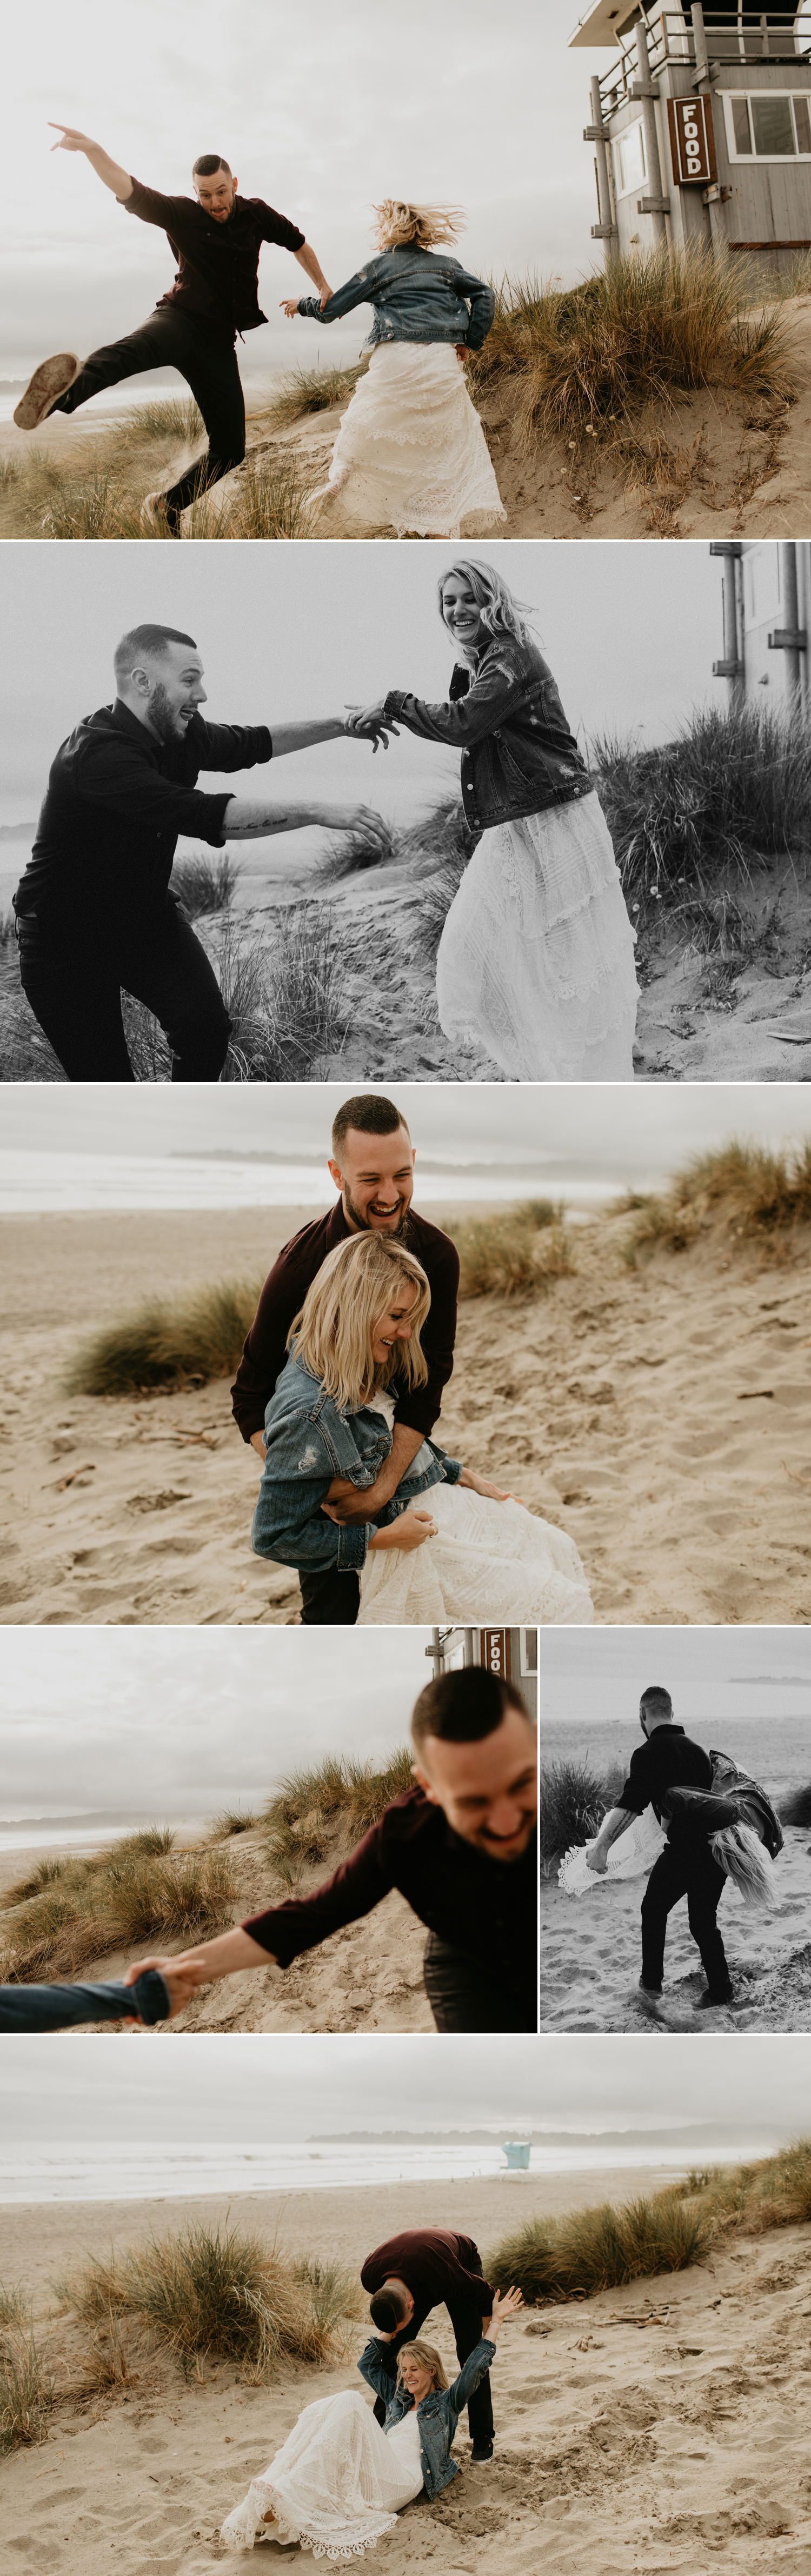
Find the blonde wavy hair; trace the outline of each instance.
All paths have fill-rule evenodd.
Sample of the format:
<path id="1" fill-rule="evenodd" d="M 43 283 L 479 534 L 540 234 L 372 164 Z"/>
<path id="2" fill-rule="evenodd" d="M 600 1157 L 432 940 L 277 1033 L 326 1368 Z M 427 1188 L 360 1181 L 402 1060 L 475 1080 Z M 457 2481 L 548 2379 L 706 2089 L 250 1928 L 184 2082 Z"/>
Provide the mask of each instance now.
<path id="1" fill-rule="evenodd" d="M 452 577 L 464 579 L 472 591 L 481 612 L 482 621 L 488 633 L 494 637 L 506 633 L 523 641 L 532 640 L 528 634 L 528 622 L 537 614 L 529 605 L 516 599 L 500 572 L 492 565 L 469 559 L 458 559 L 445 568 L 437 583 L 437 593 L 440 615 L 446 623 L 443 598 L 445 583 Z"/>
<path id="2" fill-rule="evenodd" d="M 426 250 L 438 244 L 453 244 L 467 221 L 462 209 L 450 207 L 436 207 L 414 204 L 407 201 L 385 200 L 373 207 L 376 223 L 373 238 L 380 249 L 412 245 Z"/>
<path id="3" fill-rule="evenodd" d="M 290 1329 L 287 1346 L 319 1382 L 340 1407 L 357 1408 L 370 1397 L 375 1387 L 385 1388 L 396 1372 L 410 1388 L 425 1384 L 428 1373 L 419 1334 L 430 1308 L 431 1294 L 426 1274 L 417 1260 L 399 1243 L 379 1233 L 368 1233 L 340 1243 L 324 1260 Z M 416 1286 L 417 1295 L 410 1313 L 411 1339 L 397 1344 L 381 1367 L 372 1355 L 373 1326 L 395 1295 L 398 1281 Z"/>
<path id="4" fill-rule="evenodd" d="M 402 2362 L 411 2358 L 421 2367 L 432 2370 L 434 2377 L 434 2385 L 441 2390 L 446 2390 L 450 2385 L 437 2349 L 422 2339 L 416 2339 L 400 2347 L 397 2365 L 397 2387 L 402 2386 Z"/>

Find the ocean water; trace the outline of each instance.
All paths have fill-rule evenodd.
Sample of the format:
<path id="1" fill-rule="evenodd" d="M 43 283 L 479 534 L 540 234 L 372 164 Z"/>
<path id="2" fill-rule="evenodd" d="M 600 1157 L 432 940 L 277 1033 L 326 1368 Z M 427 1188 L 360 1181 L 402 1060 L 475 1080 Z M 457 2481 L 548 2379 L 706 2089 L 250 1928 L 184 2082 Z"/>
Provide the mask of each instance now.
<path id="1" fill-rule="evenodd" d="M 0 1150 L 0 1210 L 1 1214 L 125 1210 L 226 1210 L 247 1207 L 324 1207 L 331 1189 L 321 1160 L 297 1164 L 181 1155 L 152 1156 L 7 1148 Z M 466 1202 L 505 1203 L 540 1194 L 573 1199 L 587 1210 L 608 1203 L 624 1185 L 621 1173 L 609 1179 L 566 1181 L 556 1172 L 548 1178 L 513 1165 L 471 1164 L 420 1172 L 419 1205 Z"/>
<path id="2" fill-rule="evenodd" d="M 168 2148 L 162 2145 L 88 2149 L 74 2147 L 0 2158 L 0 2203 L 15 2203 L 184 2198 L 193 2195 L 373 2188 L 389 2184 L 501 2177 L 519 2189 L 523 2176 L 509 2175 L 500 2145 L 384 2144 L 373 2140 L 356 2144 L 343 2143 L 266 2145 L 238 2151 L 227 2146 Z M 700 2151 L 688 2134 L 682 2151 L 649 2150 L 637 2135 L 626 2149 L 585 2140 L 583 2147 L 532 2146 L 529 2171 L 537 2176 L 549 2173 L 652 2167 L 665 2181 L 684 2172 Z M 729 2146 L 713 2146 L 712 2161 L 739 2161 L 743 2155 L 772 2152 L 774 2141 L 766 2123 L 763 2135 L 730 2137 Z"/>
<path id="3" fill-rule="evenodd" d="M 684 1690 L 673 1692 L 677 1715 L 689 1734 L 703 1746 L 724 1751 L 759 1780 L 774 1801 L 811 1782 L 811 1682 L 807 1692 L 792 1690 L 789 1696 L 800 1704 L 788 1710 L 768 1706 L 770 1694 L 751 1684 L 735 1692 L 729 1684 L 712 1694 L 717 1704 L 712 1707 L 709 1693 L 688 1709 Z M 584 1714 L 581 1719 L 553 1714 L 553 1695 L 549 1692 L 545 1709 L 542 1690 L 540 1729 L 540 1766 L 567 1760 L 586 1760 L 598 1776 L 613 1766 L 626 1766 L 631 1754 L 643 1741 L 633 1695 L 626 1692 L 627 1716 Z"/>

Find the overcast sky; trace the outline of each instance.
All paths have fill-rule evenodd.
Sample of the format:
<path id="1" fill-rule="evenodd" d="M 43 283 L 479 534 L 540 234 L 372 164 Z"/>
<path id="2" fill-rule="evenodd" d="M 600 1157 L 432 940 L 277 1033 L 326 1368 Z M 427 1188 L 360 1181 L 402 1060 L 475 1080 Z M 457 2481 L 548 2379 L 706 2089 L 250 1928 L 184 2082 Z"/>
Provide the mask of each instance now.
<path id="1" fill-rule="evenodd" d="M 226 156 L 245 195 L 260 195 L 296 222 L 315 246 L 333 288 L 354 271 L 368 252 L 372 205 L 388 195 L 463 206 L 468 218 L 459 250 L 478 274 L 560 273 L 567 283 L 601 259 L 589 229 L 597 214 L 592 149 L 582 142 L 591 73 L 611 56 L 567 49 L 578 11 L 563 0 L 467 1 L 463 10 L 412 0 L 407 12 L 387 11 L 375 0 L 354 0 L 348 13 L 320 0 L 297 12 L 277 0 L 172 0 L 129 0 L 112 10 L 105 0 L 41 0 L 36 10 L 11 10 L 3 32 L 5 71 L 3 321 L 0 373 L 14 375 L 55 346 L 80 352 L 138 326 L 173 278 L 165 236 L 125 215 L 82 156 L 49 155 L 48 118 L 79 126 L 138 178 L 168 194 L 190 193 L 192 161 L 208 149 Z M 287 326 L 277 307 L 305 283 L 290 253 L 263 248 L 259 299 L 270 326 L 249 336 L 240 358 L 249 371 L 355 355 L 369 327 L 369 309 L 327 332 L 300 320 Z"/>
<path id="2" fill-rule="evenodd" d="M 324 543 L 301 546 L 18 546 L 5 550 L 6 620 L 15 640 L 2 683 L 3 762 L 0 783 L 0 821 L 34 822 L 57 747 L 83 715 L 113 699 L 112 654 L 120 635 L 133 625 L 152 619 L 193 635 L 203 658 L 210 718 L 249 724 L 345 714 L 346 705 L 377 701 L 393 686 L 435 699 L 446 698 L 455 655 L 435 601 L 437 577 L 466 548 L 443 541 L 419 546 Z M 724 703 L 725 683 L 712 680 L 712 661 L 723 649 L 720 566 L 705 547 L 478 542 L 470 548 L 476 558 L 498 562 L 514 593 L 536 612 L 535 632 L 555 672 L 570 726 L 585 743 L 606 733 L 654 741 L 670 738 L 699 702 Z M 385 754 L 346 740 L 287 757 L 278 782 L 285 795 L 360 798 L 393 816 L 404 807 L 433 803 L 458 786 L 459 757 L 403 732 Z M 291 843 L 269 842 L 263 864 L 288 863 Z M 247 852 L 251 873 L 262 870 L 263 856 Z"/>
<path id="3" fill-rule="evenodd" d="M 712 1713 L 717 1718 L 768 1714 L 771 1724 L 787 1718 L 793 1731 L 805 1713 L 809 1722 L 809 1764 L 811 1768 L 811 1639 L 806 1629 L 657 1629 L 652 1633 L 644 1628 L 559 1632 L 544 1628 L 539 1632 L 539 1659 L 541 1720 L 582 1726 L 617 1717 L 627 1720 L 630 1740 L 635 1741 L 638 1703 L 643 1689 L 657 1680 L 672 1692 L 682 1722 Z"/>
<path id="4" fill-rule="evenodd" d="M 542 1086 L 396 1084 L 395 1100 L 408 1121 L 417 1150 L 433 1158 L 524 1158 L 552 1187 L 557 1176 L 641 1181 L 662 1178 L 690 1157 L 735 1136 L 775 1147 L 795 1144 L 811 1135 L 811 1090 L 801 1084 L 686 1084 L 649 1087 L 564 1084 Z M 308 1085 L 114 1089 L 100 1085 L 8 1087 L 4 1097 L 4 1146 L 22 1152 L 163 1156 L 173 1153 L 248 1152 L 326 1157 L 331 1121 L 345 1094 L 345 1085 Z M 325 1205 L 334 1193 L 325 1169 Z"/>
<path id="5" fill-rule="evenodd" d="M 802 2038 L 743 2034 L 717 2039 L 671 2036 L 661 2045 L 626 2037 L 550 2037 L 535 2041 L 492 2034 L 484 2052 L 477 2038 L 342 2037 L 308 2036 L 277 2038 L 210 2035 L 157 2047 L 137 2035 L 112 2049 L 78 2033 L 67 2047 L 50 2038 L 6 2038 L 3 2043 L 5 2153 L 12 2156 L 30 2147 L 39 2157 L 46 2128 L 52 2136 L 57 2116 L 63 2144 L 178 2144 L 300 2140 L 318 2131 L 455 2128 L 487 2122 L 583 2129 L 659 2127 L 707 2120 L 795 2133 L 808 2122 L 808 2041 Z"/>
<path id="6" fill-rule="evenodd" d="M 328 1753 L 381 1760 L 407 1739 L 411 1708 L 432 1668 L 425 1655 L 430 1631 L 348 1632 L 336 1660 L 333 1640 L 319 1631 L 109 1630 L 10 1628 L 4 1644 L 5 1686 L 0 1731 L 0 1823 L 14 1818 L 114 1810 L 160 1820 L 271 1793 L 283 1775 Z"/>

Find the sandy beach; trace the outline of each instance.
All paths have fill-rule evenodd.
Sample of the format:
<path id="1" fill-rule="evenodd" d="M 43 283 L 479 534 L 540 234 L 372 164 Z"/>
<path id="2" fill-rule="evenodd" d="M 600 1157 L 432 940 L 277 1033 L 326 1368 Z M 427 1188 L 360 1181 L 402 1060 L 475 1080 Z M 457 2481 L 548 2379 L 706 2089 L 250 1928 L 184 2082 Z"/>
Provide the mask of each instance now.
<path id="1" fill-rule="evenodd" d="M 681 1255 L 658 1251 L 644 1271 L 622 1266 L 630 1219 L 618 1215 L 576 1228 L 576 1274 L 556 1282 L 548 1296 L 513 1305 L 489 1296 L 461 1305 L 454 1374 L 443 1405 L 438 1435 L 450 1451 L 498 1480 L 508 1478 L 529 1506 L 572 1534 L 581 1554 L 600 1623 L 809 1623 L 811 1561 L 804 1499 L 811 1483 L 811 1389 L 807 1240 L 799 1235 L 776 1262 L 714 1229 Z M 279 1247 L 312 1212 L 294 1209 L 230 1213 L 84 1214 L 8 1218 L 2 1234 L 4 1380 L 0 1484 L 5 1541 L 0 1618 L 14 1622 L 291 1624 L 300 1610 L 295 1575 L 251 1556 L 248 1538 L 260 1467 L 233 1429 L 227 1381 L 177 1394 L 116 1400 L 64 1397 L 60 1375 L 83 1336 L 156 1292 L 169 1295 L 226 1277 L 261 1279 Z M 451 1228 L 461 1209 L 431 1207 L 433 1220 Z"/>
<path id="2" fill-rule="evenodd" d="M 646 1880 L 595 1882 L 594 1892 L 572 1899 L 558 1886 L 556 1866 L 540 1885 L 540 2030 L 599 2032 L 712 2032 L 751 2030 L 811 2031 L 811 1849 L 807 1830 L 789 1827 L 775 1867 L 781 1902 L 779 1911 L 749 1910 L 729 1880 L 723 1892 L 718 1917 L 736 1997 L 735 2012 L 725 2008 L 697 2017 L 694 2007 L 707 1985 L 698 1952 L 689 1934 L 686 1901 L 669 1916 L 665 1961 L 665 1990 L 662 2000 L 644 2001 L 637 1990 L 641 1964 L 640 1907 Z"/>
<path id="3" fill-rule="evenodd" d="M 464 2418 L 455 2443 L 461 2474 L 433 2505 L 419 2499 L 371 2554 L 368 2563 L 407 2576 L 430 2560 L 442 2576 L 473 2576 L 485 2563 L 497 2576 L 544 2567 L 549 2576 L 626 2576 L 630 2568 L 693 2576 L 711 2560 L 742 2576 L 769 2568 L 784 2576 L 807 2576 L 811 2505 L 801 2428 L 808 2389 L 811 2250 L 807 2228 L 792 2226 L 758 2240 L 737 2241 L 697 2268 L 514 2319 L 502 2332 L 492 2375 L 498 2439 L 492 2467 L 473 2470 Z M 9 2567 L 32 2562 L 67 2576 L 99 2576 L 113 2555 L 124 2576 L 199 2576 L 227 2559 L 217 2540 L 221 2521 L 286 2436 L 304 2404 L 358 2383 L 352 2357 L 363 2341 L 362 2321 L 353 2326 L 347 2359 L 327 2369 L 287 2366 L 268 2387 L 245 2387 L 235 2369 L 210 2354 L 185 2384 L 179 2369 L 136 2338 L 130 2347 L 131 2385 L 110 2399 L 91 2384 L 86 2330 L 57 2316 L 48 2280 L 117 2243 L 124 2247 L 193 2216 L 224 2220 L 226 2203 L 217 2201 L 19 2207 L 2 2213 L 3 2276 L 30 2284 L 57 2383 L 62 2386 L 47 2443 L 12 2455 L 3 2466 L 4 2515 Z M 272 2236 L 291 2257 L 314 2248 L 353 2265 L 396 2224 L 453 2224 L 473 2233 L 483 2252 L 518 2217 L 657 2187 L 667 2172 L 635 2170 L 452 2186 L 409 2185 L 407 2196 L 389 2189 L 291 2194 L 283 2205 L 240 2197 L 231 2216 Z M 425 2329 L 455 2367 L 447 2319 L 440 2310 Z"/>

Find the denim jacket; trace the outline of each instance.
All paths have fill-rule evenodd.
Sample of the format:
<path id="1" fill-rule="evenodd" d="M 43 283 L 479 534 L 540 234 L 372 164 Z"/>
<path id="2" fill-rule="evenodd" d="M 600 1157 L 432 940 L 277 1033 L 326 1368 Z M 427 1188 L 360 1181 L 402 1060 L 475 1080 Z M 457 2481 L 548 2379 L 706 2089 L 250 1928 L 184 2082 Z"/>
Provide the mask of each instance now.
<path id="1" fill-rule="evenodd" d="M 549 667 L 535 642 L 499 633 L 479 653 L 473 675 L 465 664 L 454 668 L 448 703 L 431 705 L 408 693 L 392 689 L 385 698 L 385 715 L 423 738 L 462 747 L 461 786 L 464 811 L 469 827 L 478 832 L 507 819 L 531 814 L 593 792 L 593 784 L 575 739 L 568 729 L 558 690 Z"/>
<path id="2" fill-rule="evenodd" d="M 297 313 L 327 324 L 345 315 L 362 302 L 373 306 L 373 328 L 364 346 L 371 348 L 388 341 L 464 343 L 471 351 L 481 347 L 492 325 L 496 301 L 492 289 L 446 251 L 433 253 L 409 244 L 374 256 L 332 296 L 322 310 L 317 297 L 300 298 Z"/>
<path id="3" fill-rule="evenodd" d="M 413 1502 L 438 1481 L 458 1482 L 462 1464 L 425 1439 L 394 1495 L 370 1523 L 338 1525 L 320 1511 L 334 1477 L 346 1477 L 361 1491 L 373 1484 L 392 1447 L 392 1436 L 384 1417 L 370 1406 L 340 1410 L 318 1380 L 293 1356 L 282 1371 L 265 1413 L 266 1459 L 251 1531 L 253 1552 L 304 1569 L 361 1569 L 375 1529 L 390 1524 Z"/>
<path id="4" fill-rule="evenodd" d="M 449 2456 L 461 2412 L 490 2367 L 496 2345 L 486 2337 L 481 2339 L 448 2389 L 431 2391 L 417 2406 L 421 2460 L 425 2490 L 430 2499 L 447 2487 L 458 2472 L 458 2465 Z M 388 2347 L 372 2336 L 358 2362 L 358 2369 L 372 2388 L 386 2403 L 384 2431 L 401 2420 L 415 2402 L 405 2388 L 397 2387 L 392 2395 L 392 2373 L 381 2360 Z"/>

